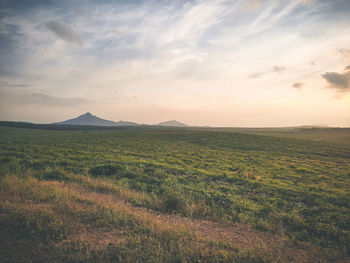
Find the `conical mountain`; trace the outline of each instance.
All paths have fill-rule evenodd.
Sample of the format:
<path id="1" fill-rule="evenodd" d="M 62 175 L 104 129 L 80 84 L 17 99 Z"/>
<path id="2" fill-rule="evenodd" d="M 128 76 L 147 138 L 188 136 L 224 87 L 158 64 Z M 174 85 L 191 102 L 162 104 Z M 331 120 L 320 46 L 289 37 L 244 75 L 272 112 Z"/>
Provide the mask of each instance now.
<path id="1" fill-rule="evenodd" d="M 55 123 L 53 124 L 74 125 L 80 125 L 99 126 L 134 126 L 138 125 L 138 124 L 131 122 L 126 122 L 122 121 L 116 122 L 108 120 L 103 119 L 91 114 L 92 113 L 88 112 L 75 118 L 60 122 Z"/>

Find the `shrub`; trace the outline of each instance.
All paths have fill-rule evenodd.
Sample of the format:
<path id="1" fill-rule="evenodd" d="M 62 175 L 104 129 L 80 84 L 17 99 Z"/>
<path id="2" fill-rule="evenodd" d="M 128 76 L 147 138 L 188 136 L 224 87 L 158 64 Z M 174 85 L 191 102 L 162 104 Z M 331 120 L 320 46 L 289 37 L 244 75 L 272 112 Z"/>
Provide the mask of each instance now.
<path id="1" fill-rule="evenodd" d="M 185 201 L 183 195 L 182 197 L 180 193 L 173 191 L 168 191 L 165 196 L 164 206 L 167 212 L 179 212 L 186 213 L 187 207 L 186 201 Z"/>
<path id="2" fill-rule="evenodd" d="M 41 177 L 41 179 L 47 180 L 62 181 L 63 181 L 69 178 L 67 172 L 62 169 L 56 168 L 46 168 L 46 169 L 43 173 Z"/>
<path id="3" fill-rule="evenodd" d="M 99 166 L 96 166 L 89 169 L 88 173 L 93 176 L 95 177 L 102 176 L 114 176 L 118 175 L 123 174 L 124 170 L 125 169 L 121 166 L 117 165 L 103 165 Z"/>

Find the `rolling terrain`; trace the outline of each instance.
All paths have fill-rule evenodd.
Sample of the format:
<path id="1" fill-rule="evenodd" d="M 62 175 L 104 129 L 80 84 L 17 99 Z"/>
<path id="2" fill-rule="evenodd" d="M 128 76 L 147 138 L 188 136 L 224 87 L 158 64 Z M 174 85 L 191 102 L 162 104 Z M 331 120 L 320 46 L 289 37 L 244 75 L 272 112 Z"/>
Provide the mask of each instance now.
<path id="1" fill-rule="evenodd" d="M 61 126 L 39 126 L 34 129 L 26 128 L 0 126 L 0 235 L 1 239 L 0 262 L 349 262 L 350 224 L 350 150 L 348 146 L 348 129 L 337 130 L 327 129 L 327 136 L 318 130 L 286 131 L 249 131 L 140 127 L 123 127 L 111 129 L 78 128 L 61 130 Z"/>

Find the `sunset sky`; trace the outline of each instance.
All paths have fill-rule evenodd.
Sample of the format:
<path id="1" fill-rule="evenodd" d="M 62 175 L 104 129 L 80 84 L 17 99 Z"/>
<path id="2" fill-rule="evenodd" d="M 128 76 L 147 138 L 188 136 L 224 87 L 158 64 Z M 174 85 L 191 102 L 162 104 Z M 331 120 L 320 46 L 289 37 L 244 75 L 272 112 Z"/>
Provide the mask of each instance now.
<path id="1" fill-rule="evenodd" d="M 174 119 L 192 125 L 231 126 L 287 126 L 320 124 L 334 126 L 350 126 L 350 0 L 271 0 L 223 1 L 219 0 L 185 1 L 126 1 L 64 1 L 32 0 L 24 1 L 0 0 L 0 120 L 26 121 L 40 123 L 56 122 L 75 117 L 88 111 L 99 117 L 115 121 L 123 120 L 151 124 Z"/>

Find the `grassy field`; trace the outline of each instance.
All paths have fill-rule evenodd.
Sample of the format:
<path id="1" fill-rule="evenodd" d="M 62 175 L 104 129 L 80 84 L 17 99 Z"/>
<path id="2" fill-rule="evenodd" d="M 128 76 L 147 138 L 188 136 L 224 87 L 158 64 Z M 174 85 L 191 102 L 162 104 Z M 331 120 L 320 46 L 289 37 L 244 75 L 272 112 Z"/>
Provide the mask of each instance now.
<path id="1" fill-rule="evenodd" d="M 88 130 L 49 130 L 44 127 L 33 129 L 0 126 L 0 262 L 350 262 L 350 164 L 349 129 L 341 129 L 286 131 L 249 130 L 167 129 L 147 127 Z"/>

